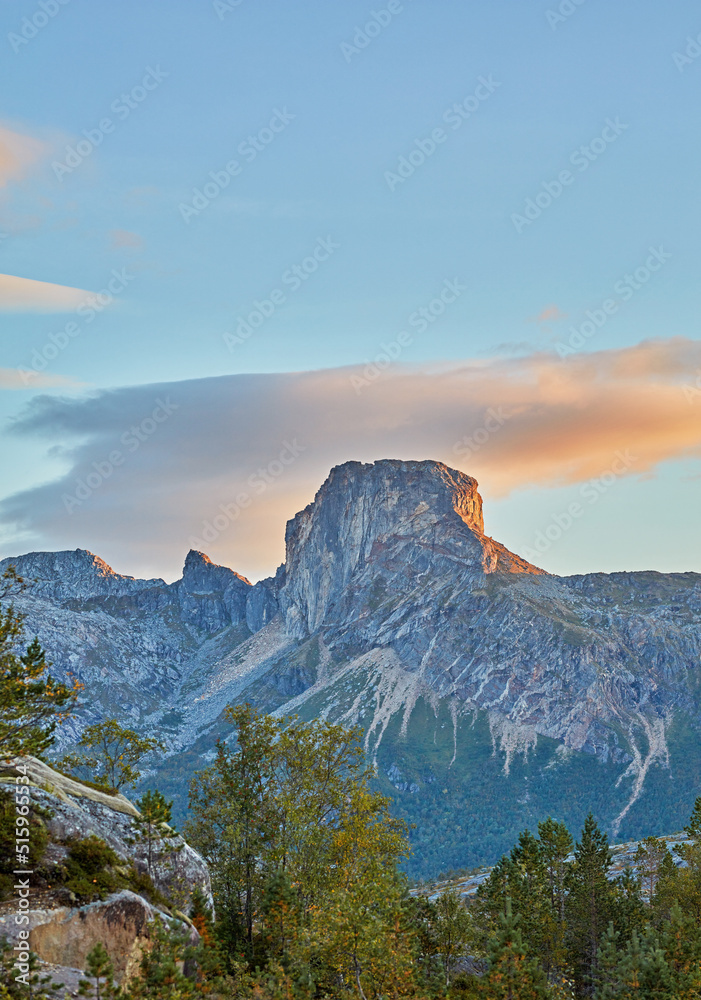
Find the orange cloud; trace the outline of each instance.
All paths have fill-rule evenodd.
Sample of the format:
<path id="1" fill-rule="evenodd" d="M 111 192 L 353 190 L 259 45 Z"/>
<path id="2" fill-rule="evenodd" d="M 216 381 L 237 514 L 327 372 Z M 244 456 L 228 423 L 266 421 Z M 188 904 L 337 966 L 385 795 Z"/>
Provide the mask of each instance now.
<path id="1" fill-rule="evenodd" d="M 42 395 L 14 423 L 14 432 L 70 446 L 72 467 L 60 478 L 1 501 L 0 520 L 31 533 L 38 544 L 50 548 L 85 546 L 132 571 L 177 573 L 194 537 L 209 555 L 252 578 L 272 572 L 282 558 L 284 522 L 311 500 L 331 467 L 351 459 L 368 462 L 384 458 L 440 460 L 475 477 L 487 499 L 524 488 L 548 489 L 603 476 L 622 453 L 626 458 L 617 474 L 645 479 L 667 460 L 701 457 L 701 342 L 678 338 L 559 359 L 555 354 L 534 353 L 525 357 L 472 360 L 433 367 L 389 367 L 384 373 L 361 366 L 309 372 L 225 376 L 119 389 L 70 399 Z M 157 400 L 172 401 L 173 414 L 85 501 L 68 516 L 64 500 L 115 449 L 125 452 L 123 433 L 149 416 Z M 276 460 L 287 441 L 299 454 L 289 465 Z"/>
<path id="2" fill-rule="evenodd" d="M 73 311 L 91 293 L 82 289 L 4 274 L 0 274 L 0 312 L 19 312 L 52 313 Z"/>
<path id="3" fill-rule="evenodd" d="M 49 147 L 43 142 L 30 136 L 16 132 L 0 124 L 0 188 L 4 187 L 11 181 L 21 179 L 35 163 L 49 153 Z"/>

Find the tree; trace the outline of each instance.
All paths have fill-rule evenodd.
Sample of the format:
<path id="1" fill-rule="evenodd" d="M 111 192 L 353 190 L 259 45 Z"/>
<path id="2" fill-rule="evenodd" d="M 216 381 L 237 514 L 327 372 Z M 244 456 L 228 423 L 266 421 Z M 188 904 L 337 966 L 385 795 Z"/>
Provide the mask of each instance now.
<path id="1" fill-rule="evenodd" d="M 92 997 L 96 1000 L 107 1000 L 117 995 L 117 991 L 114 985 L 114 968 L 103 942 L 98 942 L 86 956 L 86 965 L 84 972 L 88 979 L 81 980 L 79 986 L 79 996 Z"/>
<path id="2" fill-rule="evenodd" d="M 396 867 L 408 851 L 404 824 L 390 817 L 388 800 L 369 789 L 372 772 L 365 763 L 359 733 L 321 720 L 275 719 L 257 714 L 249 705 L 228 709 L 227 716 L 236 725 L 235 742 L 218 744 L 215 762 L 196 776 L 191 788 L 191 815 L 186 834 L 210 865 L 220 928 L 230 964 L 245 953 L 250 961 L 268 960 L 265 989 L 287 990 L 287 976 L 294 975 L 295 990 L 306 990 L 311 975 L 330 992 L 338 991 L 338 981 L 352 984 L 359 998 L 379 989 L 378 983 L 413 982 L 413 938 L 405 905 L 405 882 Z"/>
<path id="3" fill-rule="evenodd" d="M 458 892 L 452 888 L 440 894 L 435 904 L 436 912 L 435 930 L 436 944 L 444 965 L 446 990 L 450 986 L 452 970 L 456 959 L 463 953 L 466 946 L 471 937 L 472 926 L 468 912 Z"/>
<path id="4" fill-rule="evenodd" d="M 576 978 L 580 991 L 590 988 L 596 977 L 598 953 L 600 940 L 613 916 L 613 904 L 614 890 L 608 879 L 611 862 L 611 855 L 607 835 L 601 831 L 590 813 L 586 818 L 580 841 L 576 846 L 573 861 L 567 873 L 566 882 L 568 893 L 566 910 L 568 922 L 567 934 L 569 947 Z"/>
<path id="5" fill-rule="evenodd" d="M 0 758 L 6 759 L 26 755 L 41 756 L 53 743 L 56 726 L 66 720 L 70 715 L 82 686 L 76 682 L 69 686 L 59 682 L 47 673 L 49 666 L 45 652 L 36 638 L 20 653 L 24 632 L 24 616 L 17 614 L 11 604 L 6 609 L 0 608 Z M 11 567 L 0 578 L 0 599 L 24 588 L 24 583 Z"/>
<path id="6" fill-rule="evenodd" d="M 507 898 L 504 912 L 500 915 L 498 932 L 489 942 L 489 969 L 480 984 L 480 994 L 489 1000 L 540 1000 L 549 996 L 546 978 L 535 959 L 528 959 L 519 927 L 520 917 L 512 912 L 511 900 Z"/>
<path id="7" fill-rule="evenodd" d="M 273 771 L 273 747 L 280 727 L 277 721 L 260 716 L 248 706 L 228 710 L 228 718 L 237 726 L 235 750 L 221 741 L 217 742 L 215 762 L 196 774 L 190 789 L 191 818 L 186 827 L 187 838 L 202 854 L 211 869 L 216 906 L 230 953 L 243 946 L 251 953 L 253 935 L 254 897 L 260 892 L 263 882 L 258 862 L 272 836 L 272 820 L 269 789 Z"/>
<path id="8" fill-rule="evenodd" d="M 669 852 L 665 841 L 654 837 L 647 837 L 640 842 L 633 860 L 635 868 L 641 881 L 641 891 L 648 901 L 654 897 L 659 879 L 662 863 Z"/>
<path id="9" fill-rule="evenodd" d="M 161 844 L 160 853 L 170 853 L 178 848 L 168 843 L 177 836 L 175 832 L 170 826 L 172 815 L 172 801 L 168 802 L 159 790 L 148 790 L 136 803 L 140 815 L 132 820 L 139 841 L 145 844 L 148 874 L 152 879 L 154 856 L 156 849 Z"/>
<path id="10" fill-rule="evenodd" d="M 573 849 L 573 839 L 566 826 L 549 817 L 538 825 L 540 851 L 544 866 L 550 902 L 551 921 L 548 935 L 544 945 L 544 956 L 546 968 L 549 972 L 553 968 L 562 968 L 566 961 L 565 934 L 566 882 L 567 860 Z"/>
<path id="11" fill-rule="evenodd" d="M 155 1000 L 183 1000 L 200 995 L 207 991 L 199 989 L 194 975 L 185 975 L 184 970 L 191 952 L 187 930 L 182 924 L 169 923 L 157 918 L 150 922 L 149 946 L 142 953 L 138 975 L 129 982 L 126 995 L 129 1000 L 141 1000 L 146 997 Z"/>
<path id="12" fill-rule="evenodd" d="M 522 832 L 510 854 L 499 861 L 484 884 L 479 888 L 474 909 L 480 918 L 482 947 L 486 947 L 487 937 L 495 934 L 500 926 L 500 917 L 505 914 L 507 898 L 513 912 L 520 917 L 519 928 L 523 943 L 529 955 L 538 957 L 549 976 L 566 966 L 565 928 L 566 874 L 568 866 L 566 862 L 572 848 L 572 839 L 566 827 L 550 818 L 539 824 L 539 839 L 528 831 Z"/>
<path id="13" fill-rule="evenodd" d="M 135 784 L 142 774 L 135 768 L 147 755 L 157 749 L 165 749 L 165 745 L 159 739 L 142 737 L 136 731 L 122 727 L 115 718 L 111 718 L 103 722 L 86 727 L 77 745 L 93 751 L 92 755 L 84 754 L 66 754 L 59 763 L 73 770 L 88 770 L 96 783 L 110 790 L 119 791 L 122 787 Z"/>

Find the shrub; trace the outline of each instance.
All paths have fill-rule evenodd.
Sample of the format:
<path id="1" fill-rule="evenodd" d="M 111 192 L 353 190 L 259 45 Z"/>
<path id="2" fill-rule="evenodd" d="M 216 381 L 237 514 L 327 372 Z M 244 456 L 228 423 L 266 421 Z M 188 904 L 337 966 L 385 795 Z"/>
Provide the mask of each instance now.
<path id="1" fill-rule="evenodd" d="M 64 873 L 61 879 L 64 886 L 75 894 L 79 900 L 86 901 L 101 899 L 127 885 L 123 863 L 114 850 L 99 838 L 92 836 L 84 839 L 74 841 L 70 844 L 68 856 L 63 865 Z"/>

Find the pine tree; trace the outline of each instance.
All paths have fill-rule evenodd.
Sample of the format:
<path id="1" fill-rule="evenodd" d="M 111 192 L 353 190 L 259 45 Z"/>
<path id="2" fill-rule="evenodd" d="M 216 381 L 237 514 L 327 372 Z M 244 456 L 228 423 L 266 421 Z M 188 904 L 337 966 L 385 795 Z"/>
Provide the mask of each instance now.
<path id="1" fill-rule="evenodd" d="M 95 1000 L 106 1000 L 116 996 L 118 991 L 114 984 L 114 969 L 108 953 L 103 943 L 99 941 L 86 956 L 86 964 L 84 972 L 89 979 L 80 980 L 79 991 L 80 996 L 91 997 Z"/>
<path id="2" fill-rule="evenodd" d="M 23 755 L 41 756 L 53 743 L 56 726 L 70 717 L 82 686 L 76 682 L 70 687 L 57 681 L 47 672 L 50 665 L 46 660 L 46 654 L 36 638 L 20 653 L 24 630 L 24 618 L 9 605 L 6 609 L 0 608 L 0 757 L 6 759 Z M 23 589 L 24 583 L 11 568 L 0 577 L 0 599 L 17 590 Z"/>
<path id="3" fill-rule="evenodd" d="M 500 916 L 498 933 L 488 942 L 489 968 L 479 985 L 480 993 L 487 1000 L 540 1000 L 549 996 L 546 978 L 535 959 L 528 959 L 519 926 L 520 918 L 512 912 L 511 900 L 507 898 L 505 905 L 505 912 Z"/>
<path id="4" fill-rule="evenodd" d="M 159 854 L 168 854 L 178 849 L 171 842 L 177 835 L 170 825 L 172 816 L 172 801 L 168 802 L 159 790 L 148 790 L 136 803 L 140 815 L 131 821 L 136 829 L 137 839 L 145 844 L 148 875 L 152 878 L 154 873 L 153 867 L 156 851 L 160 847 Z"/>
<path id="5" fill-rule="evenodd" d="M 607 877 L 610 869 L 611 857 L 607 835 L 600 830 L 593 817 L 590 813 L 585 822 L 580 841 L 576 846 L 573 860 L 566 877 L 568 894 L 566 912 L 568 924 L 567 933 L 568 948 L 579 991 L 590 990 L 596 978 L 599 943 L 609 923 L 614 918 L 614 889 Z"/>
<path id="6" fill-rule="evenodd" d="M 620 959 L 619 934 L 615 929 L 613 922 L 610 922 L 602 941 L 598 956 L 597 984 L 595 994 L 596 1000 L 612 1000 L 621 996 L 622 983 L 619 968 Z"/>
<path id="7" fill-rule="evenodd" d="M 640 842 L 633 860 L 635 868 L 641 880 L 641 891 L 648 901 L 654 896 L 659 878 L 661 866 L 668 851 L 665 841 L 652 837 L 647 837 Z"/>

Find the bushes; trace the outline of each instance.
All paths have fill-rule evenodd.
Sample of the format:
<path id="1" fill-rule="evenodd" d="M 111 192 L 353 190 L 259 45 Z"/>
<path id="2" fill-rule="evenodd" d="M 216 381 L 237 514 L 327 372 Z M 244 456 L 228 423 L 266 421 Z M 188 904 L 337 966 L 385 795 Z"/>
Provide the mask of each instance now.
<path id="1" fill-rule="evenodd" d="M 60 882 L 82 902 L 104 899 L 109 894 L 127 886 L 127 872 L 117 854 L 102 839 L 92 836 L 84 839 L 74 841 L 70 844 L 68 856 L 59 871 Z"/>

